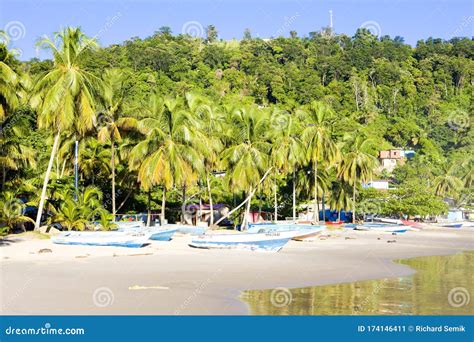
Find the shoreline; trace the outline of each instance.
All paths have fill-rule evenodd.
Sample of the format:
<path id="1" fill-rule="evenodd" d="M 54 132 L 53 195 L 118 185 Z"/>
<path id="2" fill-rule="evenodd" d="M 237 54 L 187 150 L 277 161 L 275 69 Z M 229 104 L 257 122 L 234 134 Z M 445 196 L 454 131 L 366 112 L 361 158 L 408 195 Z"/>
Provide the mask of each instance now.
<path id="1" fill-rule="evenodd" d="M 269 289 L 280 287 L 298 288 L 413 275 L 416 271 L 407 265 L 399 264 L 396 260 L 425 256 L 454 254 L 466 250 L 474 250 L 474 229 L 441 229 L 437 228 L 395 235 L 381 232 L 342 230 L 330 231 L 328 238 L 311 242 L 291 242 L 278 253 L 255 252 L 231 250 L 204 250 L 187 247 L 190 236 L 178 236 L 170 242 L 153 242 L 148 246 L 137 249 L 131 248 L 53 245 L 49 240 L 29 240 L 2 245 L 0 249 L 2 283 L 1 314 L 56 314 L 101 315 L 105 314 L 208 315 L 252 315 L 247 304 L 240 299 L 243 291 Z M 50 248 L 52 252 L 36 254 L 40 248 Z"/>

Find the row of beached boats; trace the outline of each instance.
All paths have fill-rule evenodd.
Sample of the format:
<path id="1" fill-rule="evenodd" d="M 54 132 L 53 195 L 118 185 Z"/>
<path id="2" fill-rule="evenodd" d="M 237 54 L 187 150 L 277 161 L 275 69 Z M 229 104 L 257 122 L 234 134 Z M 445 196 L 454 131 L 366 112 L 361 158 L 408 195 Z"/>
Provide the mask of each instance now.
<path id="1" fill-rule="evenodd" d="M 138 248 L 150 243 L 150 240 L 163 241 L 170 241 L 176 232 L 194 235 L 189 246 L 199 248 L 219 248 L 253 250 L 270 251 L 278 251 L 286 245 L 290 240 L 303 241 L 309 241 L 313 240 L 330 226 L 340 226 L 347 229 L 387 232 L 396 234 L 423 229 L 423 224 L 411 221 L 395 221 L 393 222 L 372 222 L 360 224 L 344 224 L 340 222 L 335 222 L 318 225 L 287 222 L 268 222 L 249 224 L 248 231 L 222 234 L 209 231 L 204 227 L 181 225 L 168 225 L 161 227 L 146 227 L 140 222 L 118 222 L 118 230 L 106 232 L 100 231 L 92 232 L 72 231 L 64 232 L 52 238 L 52 242 L 59 244 L 74 245 L 105 246 L 112 246 Z M 452 228 L 458 226 L 447 226 Z"/>

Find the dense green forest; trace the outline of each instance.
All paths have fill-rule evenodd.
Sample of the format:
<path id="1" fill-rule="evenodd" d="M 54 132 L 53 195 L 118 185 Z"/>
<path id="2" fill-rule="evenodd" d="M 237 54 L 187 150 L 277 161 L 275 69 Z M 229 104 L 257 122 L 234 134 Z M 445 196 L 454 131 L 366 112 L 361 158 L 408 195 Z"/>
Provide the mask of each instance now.
<path id="1" fill-rule="evenodd" d="M 470 206 L 473 183 L 473 134 L 470 126 L 473 118 L 474 62 L 474 40 L 466 38 L 420 40 L 414 47 L 404 43 L 403 38 L 378 37 L 361 28 L 352 36 L 323 30 L 301 38 L 293 31 L 290 38 L 255 39 L 247 29 L 242 40 L 218 41 L 215 27 L 209 26 L 205 39 L 172 34 L 166 26 L 147 39 L 133 38 L 120 44 L 102 48 L 76 28 L 69 28 L 38 42 L 38 47 L 49 51 L 52 60 L 19 61 L 5 36 L 0 47 L 0 147 L 2 224 L 8 229 L 28 220 L 22 209 L 27 205 L 39 206 L 47 222 L 58 222 L 70 229 L 85 229 L 90 221 L 100 221 L 104 229 L 111 228 L 112 213 L 159 211 L 171 222 L 178 220 L 183 203 L 226 203 L 233 207 L 250 196 L 252 200 L 240 210 L 277 210 L 280 219 L 293 215 L 293 195 L 297 204 L 323 202 L 329 208 L 353 210 L 356 203 L 360 211 L 388 215 L 437 215 L 448 210 L 441 198 L 450 197 L 457 206 Z M 390 174 L 378 171 L 378 151 L 391 148 L 413 149 L 416 156 Z M 385 192 L 362 188 L 360 184 L 375 179 L 390 179 L 395 189 Z M 79 142 L 79 193 L 74 190 L 74 143 Z"/>

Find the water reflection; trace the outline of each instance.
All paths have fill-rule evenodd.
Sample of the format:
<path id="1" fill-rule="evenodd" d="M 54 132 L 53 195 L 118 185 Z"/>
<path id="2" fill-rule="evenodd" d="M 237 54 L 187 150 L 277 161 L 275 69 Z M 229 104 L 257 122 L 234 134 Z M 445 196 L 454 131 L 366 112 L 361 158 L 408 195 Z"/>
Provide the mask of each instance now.
<path id="1" fill-rule="evenodd" d="M 286 293 L 279 293 L 279 289 L 255 291 L 246 291 L 242 294 L 242 298 L 249 306 L 252 314 L 259 315 L 470 315 L 474 314 L 474 274 L 473 270 L 474 250 L 449 256 L 434 256 L 401 260 L 397 262 L 411 266 L 418 271 L 413 276 L 356 282 L 343 284 L 292 289 Z"/>

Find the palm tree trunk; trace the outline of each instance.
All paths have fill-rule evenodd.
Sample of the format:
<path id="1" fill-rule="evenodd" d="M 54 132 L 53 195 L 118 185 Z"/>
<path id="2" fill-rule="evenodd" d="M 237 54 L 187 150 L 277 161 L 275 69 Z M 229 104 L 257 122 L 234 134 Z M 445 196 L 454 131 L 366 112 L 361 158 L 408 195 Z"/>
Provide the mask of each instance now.
<path id="1" fill-rule="evenodd" d="M 148 190 L 147 205 L 148 209 L 147 218 L 147 222 L 146 226 L 149 227 L 150 227 L 151 223 L 151 189 Z"/>
<path id="2" fill-rule="evenodd" d="M 257 188 L 265 179 L 268 175 L 272 168 L 272 167 L 268 169 L 260 180 L 257 186 L 250 194 L 246 199 L 233 209 L 225 215 L 217 220 L 215 224 L 216 225 L 217 225 L 222 221 L 227 218 L 233 213 L 250 200 Z"/>
<path id="3" fill-rule="evenodd" d="M 166 196 L 166 189 L 167 188 L 163 187 L 162 204 L 161 212 L 160 217 L 160 225 L 162 226 L 164 225 L 165 215 Z"/>
<path id="4" fill-rule="evenodd" d="M 254 192 L 253 193 L 252 189 L 251 187 L 249 192 L 250 194 L 248 198 L 247 205 L 242 223 L 241 230 L 246 230 L 247 228 L 248 223 L 249 219 L 251 204 L 251 199 Z"/>
<path id="5" fill-rule="evenodd" d="M 275 174 L 274 185 L 274 221 L 277 222 L 278 220 L 278 210 L 277 205 L 278 207 L 277 198 L 277 183 L 276 176 Z"/>
<path id="6" fill-rule="evenodd" d="M 314 222 L 315 224 L 319 222 L 319 213 L 318 194 L 318 184 L 317 180 L 318 174 L 318 166 L 317 159 L 314 164 L 314 187 L 315 185 L 314 194 Z"/>
<path id="7" fill-rule="evenodd" d="M 322 197 L 322 208 L 323 218 L 323 222 L 327 221 L 326 220 L 325 207 L 325 195 L 323 190 Z"/>
<path id="8" fill-rule="evenodd" d="M 115 196 L 115 153 L 114 140 L 112 136 L 111 141 L 111 157 L 112 177 L 112 206 L 113 222 L 115 222 L 116 207 Z"/>
<path id="9" fill-rule="evenodd" d="M 43 208 L 45 203 L 46 197 L 47 186 L 48 186 L 51 170 L 53 166 L 54 161 L 57 150 L 58 145 L 60 136 L 60 131 L 58 130 L 54 139 L 54 141 L 49 162 L 48 165 L 44 181 L 39 204 L 37 216 L 35 224 L 35 230 L 38 231 L 40 227 Z"/>
<path id="10" fill-rule="evenodd" d="M 209 196 L 210 214 L 210 226 L 213 226 L 214 222 L 214 215 L 213 204 L 211 188 L 209 174 L 207 174 L 206 177 L 207 187 Z"/>
<path id="11" fill-rule="evenodd" d="M 186 206 L 186 184 L 184 183 L 182 187 L 182 216 L 181 223 L 184 223 L 185 218 Z M 196 219 L 199 219 L 199 209 L 197 213 L 198 218 Z M 196 221 L 197 223 L 197 220 Z"/>
<path id="12" fill-rule="evenodd" d="M 293 222 L 296 222 L 296 177 L 295 170 L 293 170 L 293 204 L 292 202 L 293 210 Z"/>
<path id="13" fill-rule="evenodd" d="M 356 205 L 355 201 L 356 195 L 356 179 L 354 179 L 353 186 L 353 210 L 352 219 L 352 223 L 355 223 L 356 209 Z"/>

